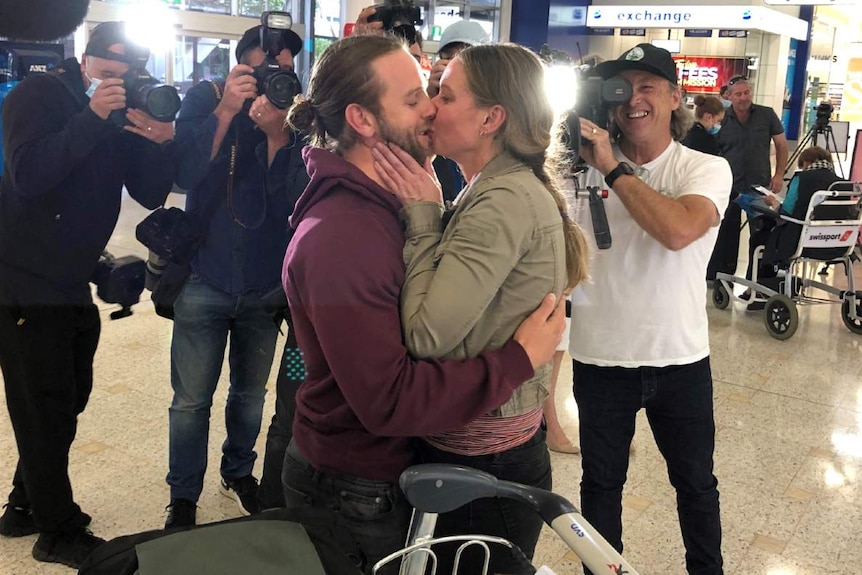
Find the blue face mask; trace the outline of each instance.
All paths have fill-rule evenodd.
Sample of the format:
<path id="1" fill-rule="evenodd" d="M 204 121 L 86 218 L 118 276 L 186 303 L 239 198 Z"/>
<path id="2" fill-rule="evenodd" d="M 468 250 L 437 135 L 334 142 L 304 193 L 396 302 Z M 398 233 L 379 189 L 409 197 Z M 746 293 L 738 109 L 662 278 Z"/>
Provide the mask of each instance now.
<path id="1" fill-rule="evenodd" d="M 97 78 L 91 78 L 88 74 L 87 78 L 90 80 L 90 85 L 88 89 L 87 89 L 85 93 L 88 98 L 91 98 L 98 87 L 101 84 L 102 80 Z"/>
<path id="2" fill-rule="evenodd" d="M 732 102 L 728 100 L 724 99 L 720 99 L 721 102 L 724 108 L 729 108 L 732 104 Z"/>
<path id="3" fill-rule="evenodd" d="M 707 130 L 709 134 L 713 135 L 717 135 L 719 132 L 721 128 L 720 124 L 716 123 L 711 127 Z"/>

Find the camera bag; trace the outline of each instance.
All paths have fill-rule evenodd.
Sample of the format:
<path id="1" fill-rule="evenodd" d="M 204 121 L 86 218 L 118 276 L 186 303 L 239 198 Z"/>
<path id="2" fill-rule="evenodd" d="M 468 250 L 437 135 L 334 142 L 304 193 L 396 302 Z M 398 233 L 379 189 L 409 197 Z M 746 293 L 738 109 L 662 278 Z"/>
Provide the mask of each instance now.
<path id="1" fill-rule="evenodd" d="M 191 262 L 206 237 L 207 229 L 216 207 L 216 199 L 220 195 L 213 193 L 204 204 L 199 213 L 190 213 L 175 207 L 169 208 L 161 207 L 154 211 L 136 227 L 136 238 L 153 252 L 168 262 L 158 279 L 150 282 L 153 286 L 151 298 L 158 316 L 173 320 L 174 316 L 173 306 L 191 273 Z M 231 156 L 228 189 L 233 183 L 237 141 L 231 147 Z M 211 83 L 217 102 L 221 99 L 221 88 L 215 83 Z"/>

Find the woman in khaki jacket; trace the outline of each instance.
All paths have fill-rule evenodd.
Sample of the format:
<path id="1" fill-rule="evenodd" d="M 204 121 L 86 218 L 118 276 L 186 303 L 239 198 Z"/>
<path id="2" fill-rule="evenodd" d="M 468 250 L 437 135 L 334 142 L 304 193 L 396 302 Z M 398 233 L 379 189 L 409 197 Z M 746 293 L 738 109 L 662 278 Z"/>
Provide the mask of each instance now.
<path id="1" fill-rule="evenodd" d="M 449 63 L 442 77 L 440 92 L 433 100 L 438 110 L 429 136 L 435 153 L 454 159 L 469 183 L 458 197 L 450 220 L 445 225 L 440 190 L 429 170 L 392 145 L 376 145 L 377 170 L 389 189 L 405 203 L 402 215 L 406 225 L 405 262 L 408 268 L 402 296 L 402 320 L 406 346 L 414 356 L 464 359 L 503 345 L 549 291 L 559 295 L 572 289 L 585 275 L 586 248 L 580 231 L 568 217 L 566 203 L 554 184 L 548 167 L 554 117 L 544 89 L 544 67 L 534 53 L 513 44 L 470 47 Z M 541 425 L 542 405 L 551 382 L 551 364 L 546 364 L 515 392 L 508 402 L 465 427 L 423 440 L 422 462 L 453 463 L 478 468 L 504 479 L 551 489 L 550 461 Z M 507 500 L 480 500 L 439 518 L 436 535 L 480 533 L 505 537 L 518 545 L 531 559 L 543 521 L 526 506 Z M 524 565 L 495 551 L 488 573 L 526 573 Z M 480 572 L 479 558 L 466 552 L 459 572 Z M 442 552 L 441 560 L 452 559 L 451 553 Z"/>

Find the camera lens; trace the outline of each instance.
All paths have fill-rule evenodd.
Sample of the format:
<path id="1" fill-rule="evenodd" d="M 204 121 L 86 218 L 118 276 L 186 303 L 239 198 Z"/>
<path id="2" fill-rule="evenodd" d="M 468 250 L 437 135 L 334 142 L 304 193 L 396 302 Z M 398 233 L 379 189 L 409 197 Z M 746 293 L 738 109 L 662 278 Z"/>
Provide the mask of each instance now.
<path id="1" fill-rule="evenodd" d="M 297 81 L 293 75 L 286 72 L 278 72 L 267 78 L 265 94 L 271 103 L 280 109 L 286 109 L 291 105 L 296 95 L 300 93 L 301 89 Z"/>
<path id="2" fill-rule="evenodd" d="M 174 120 L 180 107 L 180 101 L 176 89 L 170 86 L 164 85 L 155 85 L 142 87 L 142 100 L 146 103 L 145 107 L 148 113 L 158 121 L 169 122 Z"/>

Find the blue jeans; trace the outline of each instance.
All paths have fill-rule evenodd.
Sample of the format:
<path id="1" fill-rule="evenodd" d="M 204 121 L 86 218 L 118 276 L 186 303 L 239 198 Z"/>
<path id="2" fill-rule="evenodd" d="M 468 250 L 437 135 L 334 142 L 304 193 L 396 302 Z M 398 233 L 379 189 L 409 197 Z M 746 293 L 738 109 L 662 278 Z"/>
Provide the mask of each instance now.
<path id="1" fill-rule="evenodd" d="M 502 537 L 517 545 L 528 559 L 532 559 L 543 523 L 542 519 L 533 508 L 519 501 L 501 498 L 478 499 L 451 512 L 440 515 L 435 531 L 436 537 L 475 534 L 481 534 Z M 421 463 L 439 463 L 460 465 L 484 471 L 500 479 L 524 484 L 548 490 L 552 490 L 552 477 L 550 459 L 545 440 L 545 431 L 540 428 L 532 438 L 525 443 L 504 452 L 480 456 L 464 456 L 444 451 L 423 443 L 421 450 Z M 533 574 L 534 570 L 528 561 L 507 551 L 501 546 L 492 544 L 490 562 L 488 572 L 516 575 Z M 482 573 L 484 555 L 477 547 L 471 547 L 462 554 L 458 573 Z M 455 554 L 460 543 L 439 545 L 437 573 L 453 573 Z"/>
<path id="2" fill-rule="evenodd" d="M 712 383 L 709 357 L 692 364 L 680 366 L 631 368 L 601 367 L 574 362 L 574 395 L 578 405 L 583 476 L 581 483 L 581 503 L 583 515 L 618 551 L 622 553 L 622 494 L 629 462 L 629 447 L 634 434 L 636 414 L 643 406 L 658 447 L 666 462 L 670 481 L 677 493 L 677 509 L 686 555 L 686 567 L 689 575 L 718 575 L 722 574 L 721 532 L 717 481 L 713 473 L 714 429 Z"/>
<path id="3" fill-rule="evenodd" d="M 256 457 L 254 445 L 260 431 L 266 384 L 273 360 L 277 329 L 271 315 L 265 312 L 259 297 L 254 295 L 232 296 L 205 283 L 193 273 L 176 302 L 171 351 L 171 380 L 174 396 L 169 412 L 169 471 L 166 479 L 171 489 L 171 497 L 197 501 L 201 493 L 206 469 L 210 412 L 213 397 L 220 375 L 227 343 L 230 336 L 230 387 L 225 408 L 226 438 L 222 446 L 221 476 L 228 481 L 251 475 Z"/>
<path id="4" fill-rule="evenodd" d="M 311 465 L 291 440 L 286 450 L 282 474 L 285 504 L 287 509 L 310 508 L 330 519 L 335 529 L 349 532 L 356 546 L 343 550 L 361 573 L 370 574 L 375 563 L 386 556 L 405 547 L 412 509 L 398 486 L 384 481 L 367 479 L 350 475 L 322 472 Z M 382 575 L 397 575 L 401 561 L 393 561 L 378 572 Z"/>

